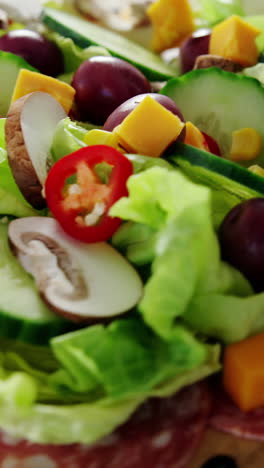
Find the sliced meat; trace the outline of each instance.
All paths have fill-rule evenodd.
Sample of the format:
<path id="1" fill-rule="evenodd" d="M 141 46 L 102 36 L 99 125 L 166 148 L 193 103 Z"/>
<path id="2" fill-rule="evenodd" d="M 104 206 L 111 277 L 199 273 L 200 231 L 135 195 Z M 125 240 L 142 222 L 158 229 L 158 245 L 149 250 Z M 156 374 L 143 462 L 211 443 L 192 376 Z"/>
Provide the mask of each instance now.
<path id="1" fill-rule="evenodd" d="M 131 419 L 114 433 L 101 441 L 96 446 L 86 447 L 79 445 L 58 446 L 34 444 L 23 441 L 16 442 L 3 433 L 0 439 L 0 464 L 1 468 L 53 468 L 181 468 L 186 467 L 202 435 L 207 422 L 211 406 L 211 398 L 206 386 L 202 383 L 194 385 L 183 390 L 173 397 L 165 399 L 154 399 L 150 400 L 139 408 Z"/>
<path id="2" fill-rule="evenodd" d="M 243 67 L 239 64 L 223 57 L 215 55 L 205 54 L 206 55 L 201 55 L 197 57 L 195 62 L 194 69 L 197 69 L 213 67 L 217 67 L 229 72 L 233 72 L 235 73 L 241 71 Z"/>
<path id="3" fill-rule="evenodd" d="M 213 410 L 209 422 L 210 426 L 221 431 L 232 434 L 235 436 L 258 441 L 264 441 L 264 407 L 253 411 L 245 412 L 241 411 L 233 402 L 226 392 L 224 390 L 219 383 L 215 386 L 214 395 Z"/>

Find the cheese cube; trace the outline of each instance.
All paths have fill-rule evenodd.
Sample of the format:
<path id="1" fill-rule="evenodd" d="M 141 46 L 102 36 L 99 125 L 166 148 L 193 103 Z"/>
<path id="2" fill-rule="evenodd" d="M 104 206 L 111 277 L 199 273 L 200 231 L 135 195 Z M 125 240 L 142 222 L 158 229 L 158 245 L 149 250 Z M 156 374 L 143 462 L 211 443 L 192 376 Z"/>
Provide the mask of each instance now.
<path id="1" fill-rule="evenodd" d="M 187 121 L 185 126 L 186 130 L 185 138 L 184 143 L 195 147 L 209 152 L 209 148 L 205 138 L 201 131 L 191 122 Z"/>
<path id="2" fill-rule="evenodd" d="M 211 35 L 209 47 L 209 53 L 213 55 L 218 55 L 238 63 L 245 67 L 252 66 L 257 63 L 258 57 L 258 51 L 256 43 L 256 37 L 260 34 L 260 30 L 254 27 L 238 16 L 233 15 L 213 28 Z"/>
<path id="3" fill-rule="evenodd" d="M 95 145 L 105 145 L 113 147 L 116 149 L 121 150 L 120 145 L 119 147 L 118 137 L 116 134 L 111 132 L 98 129 L 93 129 L 89 131 L 85 134 L 84 141 L 88 146 Z"/>
<path id="4" fill-rule="evenodd" d="M 194 24 L 192 11 L 188 0 L 157 0 L 147 8 L 147 13 L 153 25 L 153 32 L 152 47 L 154 51 L 159 52 L 179 44 L 184 39 L 194 31 Z"/>
<path id="5" fill-rule="evenodd" d="M 244 128 L 232 132 L 232 143 L 230 153 L 230 159 L 233 161 L 249 161 L 256 158 L 260 154 L 262 147 L 262 138 L 260 134 L 253 128 Z"/>
<path id="6" fill-rule="evenodd" d="M 154 157 L 159 157 L 171 143 L 176 140 L 184 127 L 184 123 L 175 115 L 166 109 L 159 103 L 149 96 L 146 96 L 124 120 L 121 124 L 114 129 L 114 133 L 116 133 L 122 146 L 129 152 L 133 152 Z"/>
<path id="7" fill-rule="evenodd" d="M 48 76 L 35 72 L 30 71 L 25 69 L 21 69 L 18 76 L 12 98 L 10 102 L 13 102 L 25 95 L 33 92 L 40 91 L 45 92 L 53 96 L 62 106 L 67 114 L 68 114 L 72 106 L 75 93 L 74 88 L 67 84 L 55 78 Z"/>

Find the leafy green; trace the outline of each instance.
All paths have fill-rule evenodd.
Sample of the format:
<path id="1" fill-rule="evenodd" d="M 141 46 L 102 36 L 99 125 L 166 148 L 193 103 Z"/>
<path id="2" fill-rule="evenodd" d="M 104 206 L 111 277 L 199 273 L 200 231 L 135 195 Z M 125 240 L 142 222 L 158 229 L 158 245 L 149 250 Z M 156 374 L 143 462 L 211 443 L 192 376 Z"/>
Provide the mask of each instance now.
<path id="1" fill-rule="evenodd" d="M 68 117 L 65 118 L 61 120 L 56 127 L 53 137 L 52 144 L 50 150 L 51 156 L 54 163 L 58 160 L 66 155 L 78 150 L 82 147 L 86 146 L 83 140 L 87 132 L 88 131 L 74 122 Z"/>
<path id="2" fill-rule="evenodd" d="M 17 185 L 15 182 L 12 172 L 9 165 L 7 155 L 5 143 L 5 133 L 4 129 L 6 120 L 2 118 L 0 121 L 0 215 L 10 215 L 20 217 L 33 216 L 37 214 L 37 211 L 32 208 L 24 198 Z"/>
<path id="3" fill-rule="evenodd" d="M 264 15 L 259 15 L 255 16 L 248 16 L 244 18 L 244 19 L 252 25 L 259 29 L 261 32 L 261 34 L 257 37 L 256 42 L 259 50 L 262 51 L 264 50 Z"/>
<path id="4" fill-rule="evenodd" d="M 119 425 L 126 421 L 134 410 L 149 396 L 165 397 L 174 393 L 181 388 L 209 375 L 219 369 L 219 346 L 205 346 L 203 351 L 207 354 L 201 365 L 176 375 L 153 388 L 147 393 L 142 393 L 135 397 L 120 399 L 103 398 L 91 399 L 87 393 L 83 395 L 75 393 L 75 403 L 72 394 L 58 393 L 50 381 L 48 372 L 39 369 L 38 362 L 41 366 L 42 359 L 48 363 L 48 367 L 55 368 L 58 364 L 48 349 L 9 342 L 0 342 L 0 411 L 1 429 L 7 431 L 15 436 L 40 443 L 50 443 L 65 444 L 77 442 L 84 443 L 91 443 L 110 433 Z M 15 350 L 11 352 L 13 345 Z"/>
<path id="5" fill-rule="evenodd" d="M 110 54 L 105 48 L 98 46 L 90 46 L 86 48 L 82 49 L 74 43 L 72 39 L 64 37 L 57 33 L 53 32 L 49 32 L 45 34 L 48 38 L 48 39 L 56 43 L 56 44 L 60 49 L 63 55 L 64 61 L 64 73 L 70 73 L 75 72 L 80 65 L 85 61 L 95 56 L 110 56 Z"/>
<path id="6" fill-rule="evenodd" d="M 66 371 L 68 375 L 60 373 L 54 376 L 57 384 L 61 381 L 63 385 L 66 377 L 66 386 L 70 386 L 71 391 L 86 392 L 94 389 L 113 399 L 129 398 L 150 392 L 152 388 L 164 381 L 183 372 L 199 366 L 206 360 L 207 352 L 203 344 L 196 340 L 193 335 L 180 325 L 175 329 L 169 342 L 163 341 L 146 326 L 140 317 L 135 314 L 135 318 L 116 320 L 106 327 L 99 325 L 92 326 L 85 329 L 57 337 L 51 340 L 51 345 L 55 355 Z"/>
<path id="7" fill-rule="evenodd" d="M 264 330 L 263 308 L 264 304 L 264 293 L 256 295 L 242 274 L 221 260 L 218 240 L 213 228 L 212 216 L 211 189 L 193 183 L 176 170 L 172 172 L 162 168 L 153 168 L 131 177 L 128 183 L 129 196 L 118 201 L 111 209 L 110 214 L 124 219 L 145 225 L 154 232 L 155 242 L 153 246 L 154 258 L 152 265 L 152 273 L 145 286 L 144 295 L 139 305 L 144 321 L 164 339 L 170 340 L 182 319 L 194 330 L 227 342 L 237 341 L 250 335 Z"/>
<path id="8" fill-rule="evenodd" d="M 195 3 L 194 12 L 198 20 L 198 25 L 200 19 L 200 25 L 205 26 L 212 26 L 222 21 L 232 15 L 237 15 L 244 16 L 244 10 L 241 4 L 241 0 L 200 0 L 199 2 Z"/>

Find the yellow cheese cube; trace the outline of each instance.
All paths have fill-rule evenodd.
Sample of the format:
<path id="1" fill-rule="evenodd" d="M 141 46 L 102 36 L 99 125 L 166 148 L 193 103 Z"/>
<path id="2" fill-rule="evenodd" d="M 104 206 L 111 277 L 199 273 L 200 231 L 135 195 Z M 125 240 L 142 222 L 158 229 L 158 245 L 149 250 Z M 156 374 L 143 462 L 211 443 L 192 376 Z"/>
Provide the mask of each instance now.
<path id="1" fill-rule="evenodd" d="M 186 132 L 185 136 L 184 143 L 206 151 L 209 151 L 209 149 L 205 138 L 202 133 L 193 123 L 188 121 L 186 124 L 185 129 L 186 127 Z"/>
<path id="2" fill-rule="evenodd" d="M 171 143 L 176 140 L 184 127 L 184 123 L 175 115 L 166 109 L 159 103 L 149 96 L 146 96 L 129 115 L 125 118 L 121 124 L 113 130 L 117 134 L 121 144 L 128 152 L 133 152 L 145 155 L 156 157 L 160 156 Z"/>
<path id="3" fill-rule="evenodd" d="M 230 159 L 233 161 L 249 161 L 256 158 L 260 154 L 262 147 L 262 138 L 260 134 L 256 130 L 252 128 L 244 128 L 232 132 L 232 141 L 230 153 Z"/>
<path id="4" fill-rule="evenodd" d="M 40 91 L 47 93 L 53 96 L 62 106 L 67 114 L 68 114 L 72 106 L 75 92 L 74 88 L 67 84 L 55 78 L 48 76 L 35 72 L 30 71 L 25 69 L 21 69 L 18 76 L 12 98 L 10 102 L 13 102 L 25 95 L 33 92 Z"/>
<path id="5" fill-rule="evenodd" d="M 147 10 L 147 12 L 153 26 L 153 32 L 152 47 L 156 52 L 160 52 L 166 49 L 174 46 L 180 43 L 185 38 L 193 32 L 194 26 L 192 11 L 188 0 L 157 0 L 151 4 Z"/>
<path id="6" fill-rule="evenodd" d="M 85 138 L 84 136 L 84 141 L 88 146 L 93 145 L 105 145 L 113 147 L 119 150 L 120 152 L 120 147 L 118 138 L 117 134 L 110 132 L 98 129 L 92 129 L 86 133 Z"/>
<path id="7" fill-rule="evenodd" d="M 252 66 L 257 63 L 258 57 L 258 51 L 256 43 L 256 37 L 260 34 L 260 30 L 254 27 L 238 16 L 233 15 L 213 28 L 211 35 L 209 49 L 209 54 L 218 55 L 238 63 L 245 67 Z"/>

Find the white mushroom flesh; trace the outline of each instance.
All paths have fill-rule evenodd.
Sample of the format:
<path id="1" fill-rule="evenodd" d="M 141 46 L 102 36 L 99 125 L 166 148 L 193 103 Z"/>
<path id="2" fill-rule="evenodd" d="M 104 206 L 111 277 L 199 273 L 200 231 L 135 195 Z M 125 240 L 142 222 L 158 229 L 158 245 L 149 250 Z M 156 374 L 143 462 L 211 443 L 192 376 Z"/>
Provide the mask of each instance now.
<path id="1" fill-rule="evenodd" d="M 37 287 L 47 303 L 58 313 L 78 321 L 111 317 L 128 311 L 136 305 L 142 296 L 143 288 L 141 280 L 135 269 L 116 250 L 106 243 L 85 244 L 74 240 L 63 231 L 55 219 L 42 217 L 33 217 L 13 220 L 9 226 L 9 240 L 18 258 L 23 266 L 35 279 Z"/>

